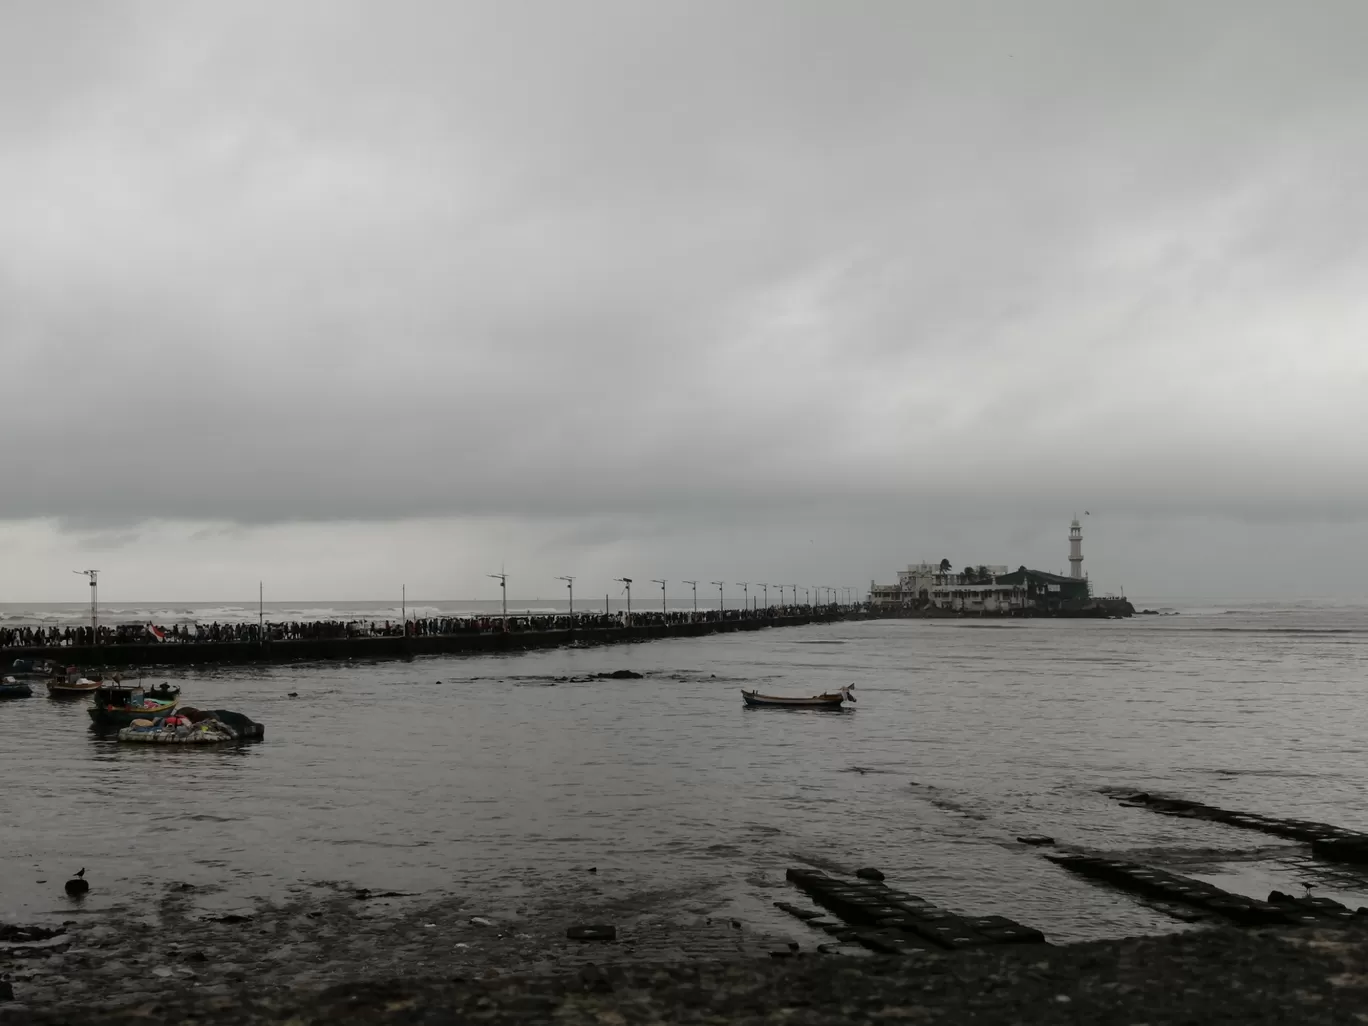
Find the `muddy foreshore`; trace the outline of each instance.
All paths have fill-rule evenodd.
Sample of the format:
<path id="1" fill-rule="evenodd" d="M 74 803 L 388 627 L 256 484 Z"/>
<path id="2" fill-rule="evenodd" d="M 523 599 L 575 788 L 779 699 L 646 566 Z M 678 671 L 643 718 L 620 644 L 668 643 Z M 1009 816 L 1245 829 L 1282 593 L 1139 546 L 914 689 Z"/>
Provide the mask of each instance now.
<path id="1" fill-rule="evenodd" d="M 495 896 L 416 897 L 323 884 L 302 888 L 287 901 L 231 910 L 213 906 L 213 892 L 172 884 L 163 892 L 84 920 L 80 914 L 36 931 L 0 926 L 0 972 L 15 996 L 0 1004 L 0 1023 L 11 1024 L 367 1024 L 556 1022 L 570 1024 L 691 1022 L 812 1024 L 876 1021 L 970 1023 L 1361 1023 L 1368 1008 L 1368 930 L 1200 930 L 1169 936 L 1059 946 L 1023 945 L 954 953 L 921 952 L 898 958 L 861 956 L 849 947 L 822 954 L 800 925 L 790 935 L 758 933 L 718 912 L 706 888 L 691 886 L 672 892 L 625 892 L 585 869 L 584 883 L 529 895 L 512 886 Z M 614 942 L 572 941 L 565 934 L 570 926 L 601 923 L 617 927 Z"/>

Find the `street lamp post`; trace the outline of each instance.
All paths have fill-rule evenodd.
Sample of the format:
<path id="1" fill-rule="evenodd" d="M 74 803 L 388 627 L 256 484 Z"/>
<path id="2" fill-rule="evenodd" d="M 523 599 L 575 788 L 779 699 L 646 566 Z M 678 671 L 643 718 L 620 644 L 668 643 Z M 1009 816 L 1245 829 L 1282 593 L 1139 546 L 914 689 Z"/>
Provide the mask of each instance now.
<path id="1" fill-rule="evenodd" d="M 768 592 L 769 585 L 766 583 L 760 585 L 764 590 L 764 599 L 767 611 L 769 609 Z"/>
<path id="2" fill-rule="evenodd" d="M 690 584 L 693 592 L 693 602 L 694 612 L 697 613 L 697 580 L 683 581 L 683 583 Z"/>
<path id="3" fill-rule="evenodd" d="M 74 573 L 88 577 L 91 591 L 91 611 L 92 645 L 98 645 L 98 601 L 97 578 L 99 571 L 94 569 L 79 571 L 74 571 Z"/>
<path id="4" fill-rule="evenodd" d="M 666 580 L 662 579 L 652 579 L 652 582 L 660 584 L 662 592 L 662 613 L 666 614 Z"/>
<path id="5" fill-rule="evenodd" d="M 631 597 L 630 590 L 632 579 L 624 578 L 613 579 L 620 583 L 624 583 L 626 594 L 626 612 L 627 620 L 630 624 L 631 610 L 631 606 L 630 601 Z"/>
<path id="6" fill-rule="evenodd" d="M 555 579 L 566 581 L 569 592 L 569 616 L 573 619 L 573 583 L 575 579 L 573 576 L 560 576 Z"/>
<path id="7" fill-rule="evenodd" d="M 743 602 L 742 609 L 745 611 L 749 611 L 748 582 L 737 582 L 739 586 L 743 587 Z"/>
<path id="8" fill-rule="evenodd" d="M 719 589 L 719 618 L 725 610 L 724 594 L 723 590 L 724 582 L 720 581 L 713 581 L 712 584 L 716 585 Z"/>
<path id="9" fill-rule="evenodd" d="M 506 585 L 507 575 L 504 573 L 486 575 L 490 578 L 499 580 L 501 588 L 502 604 L 502 614 L 505 629 L 506 629 L 507 607 L 507 600 Z"/>

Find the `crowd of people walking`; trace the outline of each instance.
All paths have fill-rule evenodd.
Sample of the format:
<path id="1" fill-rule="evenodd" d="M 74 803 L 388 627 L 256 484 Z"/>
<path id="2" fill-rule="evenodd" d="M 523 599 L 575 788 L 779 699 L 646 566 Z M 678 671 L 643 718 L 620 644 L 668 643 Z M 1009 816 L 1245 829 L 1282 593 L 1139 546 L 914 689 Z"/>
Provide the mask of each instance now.
<path id="1" fill-rule="evenodd" d="M 185 644 L 215 642 L 261 643 L 263 626 L 268 642 L 306 639 L 462 635 L 496 632 L 535 632 L 709 623 L 802 616 L 831 611 L 837 607 L 800 605 L 744 609 L 683 611 L 584 612 L 568 613 L 424 617 L 380 621 L 370 620 L 321 620 L 309 622 L 240 622 L 199 624 L 99 626 L 97 636 L 89 626 L 20 626 L 0 629 L 0 648 L 40 648 L 89 646 L 95 636 L 100 645 L 142 643 Z"/>

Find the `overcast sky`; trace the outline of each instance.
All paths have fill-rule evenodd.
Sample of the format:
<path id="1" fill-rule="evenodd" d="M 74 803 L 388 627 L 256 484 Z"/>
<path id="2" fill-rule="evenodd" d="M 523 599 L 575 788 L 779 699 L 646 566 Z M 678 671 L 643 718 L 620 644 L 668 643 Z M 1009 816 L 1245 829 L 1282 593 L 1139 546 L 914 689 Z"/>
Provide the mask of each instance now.
<path id="1" fill-rule="evenodd" d="M 0 601 L 85 599 L 75 568 L 98 566 L 111 600 L 254 597 L 259 578 L 277 598 L 444 597 L 496 597 L 486 573 L 507 567 L 511 596 L 556 595 L 567 572 L 592 594 L 617 575 L 864 586 L 920 559 L 1065 568 L 1069 519 L 1086 509 L 1085 565 L 1100 590 L 1143 595 L 1362 596 L 1368 593 L 1368 103 L 1368 3 L 1223 2 L 599 1 L 8 3 L 0 7 L 0 545 Z"/>

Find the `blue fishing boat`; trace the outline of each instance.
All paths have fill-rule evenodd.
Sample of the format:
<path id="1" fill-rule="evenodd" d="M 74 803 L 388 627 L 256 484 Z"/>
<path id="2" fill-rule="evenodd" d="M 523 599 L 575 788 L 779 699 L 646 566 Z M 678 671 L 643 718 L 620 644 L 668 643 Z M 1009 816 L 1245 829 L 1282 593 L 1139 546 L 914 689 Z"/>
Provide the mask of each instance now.
<path id="1" fill-rule="evenodd" d="M 6 676 L 0 679 L 0 698 L 9 698 L 30 697 L 32 693 L 31 685 L 26 681 L 19 680 L 13 676 Z"/>

